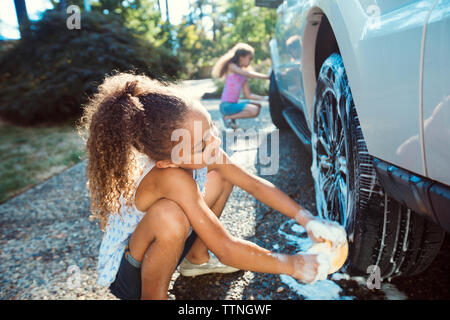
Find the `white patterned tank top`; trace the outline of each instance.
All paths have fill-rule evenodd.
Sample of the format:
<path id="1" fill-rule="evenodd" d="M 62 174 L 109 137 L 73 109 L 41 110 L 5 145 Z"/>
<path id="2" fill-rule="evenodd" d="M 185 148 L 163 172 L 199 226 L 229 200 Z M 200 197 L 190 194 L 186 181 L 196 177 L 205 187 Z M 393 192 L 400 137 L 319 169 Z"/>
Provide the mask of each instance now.
<path id="1" fill-rule="evenodd" d="M 100 246 L 97 266 L 98 276 L 97 284 L 104 286 L 109 286 L 115 279 L 125 248 L 128 243 L 129 238 L 134 231 L 146 212 L 139 211 L 134 204 L 134 194 L 132 207 L 126 205 L 124 198 L 120 196 L 121 207 L 118 214 L 110 214 L 108 220 L 104 235 Z M 193 171 L 193 177 L 203 195 L 205 191 L 204 187 L 206 182 L 207 167 Z M 155 165 L 154 161 L 144 156 L 143 173 L 137 181 L 135 191 L 137 189 L 141 181 Z"/>

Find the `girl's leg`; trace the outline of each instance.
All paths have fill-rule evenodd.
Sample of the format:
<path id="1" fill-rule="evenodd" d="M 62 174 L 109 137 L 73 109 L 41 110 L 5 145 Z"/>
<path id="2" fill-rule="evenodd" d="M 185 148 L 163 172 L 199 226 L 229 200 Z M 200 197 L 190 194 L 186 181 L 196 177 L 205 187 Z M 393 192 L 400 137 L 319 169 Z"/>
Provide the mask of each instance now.
<path id="1" fill-rule="evenodd" d="M 176 267 L 183 250 L 185 241 L 189 233 L 190 228 L 190 224 L 182 209 L 175 202 L 165 199 L 161 199 L 151 206 L 147 213 L 143 218 L 130 238 L 129 245 L 131 256 L 135 259 L 142 262 L 141 271 L 141 299 L 167 299 L 167 292 L 172 275 Z"/>
<path id="2" fill-rule="evenodd" d="M 258 116 L 260 112 L 261 106 L 261 104 L 255 103 L 253 102 L 246 105 L 243 111 L 230 115 L 223 116 L 225 120 L 232 119 L 254 118 Z"/>
<path id="3" fill-rule="evenodd" d="M 207 173 L 207 181 L 205 187 L 205 202 L 216 215 L 218 217 L 220 217 L 233 188 L 233 184 L 224 179 L 219 173 L 214 170 Z M 201 264 L 207 262 L 209 258 L 208 248 L 198 236 L 191 249 L 185 257 L 193 264 Z"/>

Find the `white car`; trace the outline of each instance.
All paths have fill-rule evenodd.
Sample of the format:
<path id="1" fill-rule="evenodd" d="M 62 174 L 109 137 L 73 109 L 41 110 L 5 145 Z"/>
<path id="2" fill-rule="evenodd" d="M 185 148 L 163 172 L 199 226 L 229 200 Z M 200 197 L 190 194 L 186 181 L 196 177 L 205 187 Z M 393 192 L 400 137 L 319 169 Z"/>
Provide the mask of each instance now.
<path id="1" fill-rule="evenodd" d="M 269 101 L 272 120 L 278 128 L 291 128 L 312 153 L 312 174 L 315 182 L 317 210 L 322 217 L 341 222 L 349 234 L 350 253 L 345 268 L 348 273 L 365 275 L 377 265 L 383 279 L 397 276 L 418 274 L 427 268 L 438 253 L 446 232 L 450 230 L 450 0 L 290 0 L 286 1 L 256 0 L 256 5 L 277 7 L 278 18 L 274 37 L 270 43 L 272 66 Z"/>

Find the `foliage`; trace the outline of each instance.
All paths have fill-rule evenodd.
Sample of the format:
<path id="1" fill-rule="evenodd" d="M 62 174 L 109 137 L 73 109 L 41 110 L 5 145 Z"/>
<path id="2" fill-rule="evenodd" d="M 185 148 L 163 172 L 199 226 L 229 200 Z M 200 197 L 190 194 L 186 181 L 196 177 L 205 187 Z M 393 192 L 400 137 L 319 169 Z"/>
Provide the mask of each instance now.
<path id="1" fill-rule="evenodd" d="M 81 30 L 69 30 L 66 26 L 67 14 L 52 10 L 46 12 L 42 20 L 30 24 L 18 42 L 0 57 L 0 117 L 13 123 L 25 125 L 46 122 L 58 122 L 80 115 L 82 103 L 91 95 L 104 76 L 114 70 L 125 71 L 134 70 L 139 73 L 144 73 L 155 78 L 174 79 L 182 68 L 179 61 L 167 47 L 151 45 L 134 29 L 123 26 L 123 19 L 116 15 L 105 15 L 97 12 L 83 13 L 81 17 Z"/>
<path id="2" fill-rule="evenodd" d="M 186 69 L 185 78 L 197 78 L 210 77 L 209 72 L 217 59 L 237 43 L 244 42 L 252 45 L 255 49 L 254 66 L 270 57 L 269 48 L 269 41 L 275 31 L 276 13 L 274 9 L 255 7 L 254 0 L 199 0 L 192 1 L 191 11 L 184 20 L 177 28 L 177 39 L 179 46 L 178 54 Z M 208 29 L 207 24 L 213 25 Z"/>
<path id="3" fill-rule="evenodd" d="M 74 0 L 65 3 L 78 5 L 82 9 L 81 30 L 68 30 L 66 26 L 67 13 L 59 7 L 60 1 L 51 0 L 56 9 L 47 11 L 40 22 L 32 21 L 18 41 L 10 42 L 0 50 L 0 118 L 22 125 L 62 121 L 78 116 L 87 97 L 92 94 L 104 76 L 115 70 L 124 71 L 133 70 L 157 78 L 171 79 L 180 78 L 188 79 L 209 78 L 211 69 L 217 59 L 238 42 L 245 42 L 255 47 L 255 57 L 252 65 L 258 70 L 268 73 L 269 41 L 275 30 L 276 12 L 272 9 L 255 7 L 254 0 L 190 0 L 190 12 L 177 27 L 162 21 L 158 0 L 107 0 L 91 1 L 92 12 L 84 12 L 83 0 Z M 259 94 L 267 94 L 267 81 L 251 80 L 250 84 L 252 92 Z M 259 65 L 263 62 L 267 65 L 263 69 Z"/>

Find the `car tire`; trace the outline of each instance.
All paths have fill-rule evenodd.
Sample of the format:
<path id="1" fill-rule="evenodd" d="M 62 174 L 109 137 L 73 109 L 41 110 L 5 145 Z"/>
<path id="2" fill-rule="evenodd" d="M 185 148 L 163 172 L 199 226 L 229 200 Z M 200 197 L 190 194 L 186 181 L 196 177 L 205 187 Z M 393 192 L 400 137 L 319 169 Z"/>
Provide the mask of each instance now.
<path id="1" fill-rule="evenodd" d="M 289 124 L 286 121 L 282 113 L 284 105 L 281 96 L 279 92 L 274 73 L 272 72 L 270 76 L 269 97 L 269 109 L 272 121 L 275 126 L 279 129 L 286 129 L 290 128 Z"/>
<path id="2" fill-rule="evenodd" d="M 334 53 L 323 64 L 319 75 L 314 104 L 312 143 L 312 172 L 315 184 L 317 210 L 319 215 L 326 219 L 337 221 L 345 227 L 349 238 L 349 256 L 343 270 L 352 275 L 367 275 L 377 267 L 381 279 L 415 275 L 425 270 L 439 252 L 445 233 L 439 226 L 420 215 L 413 212 L 387 195 L 381 186 L 374 170 L 373 159 L 369 154 L 362 132 L 341 55 Z"/>

